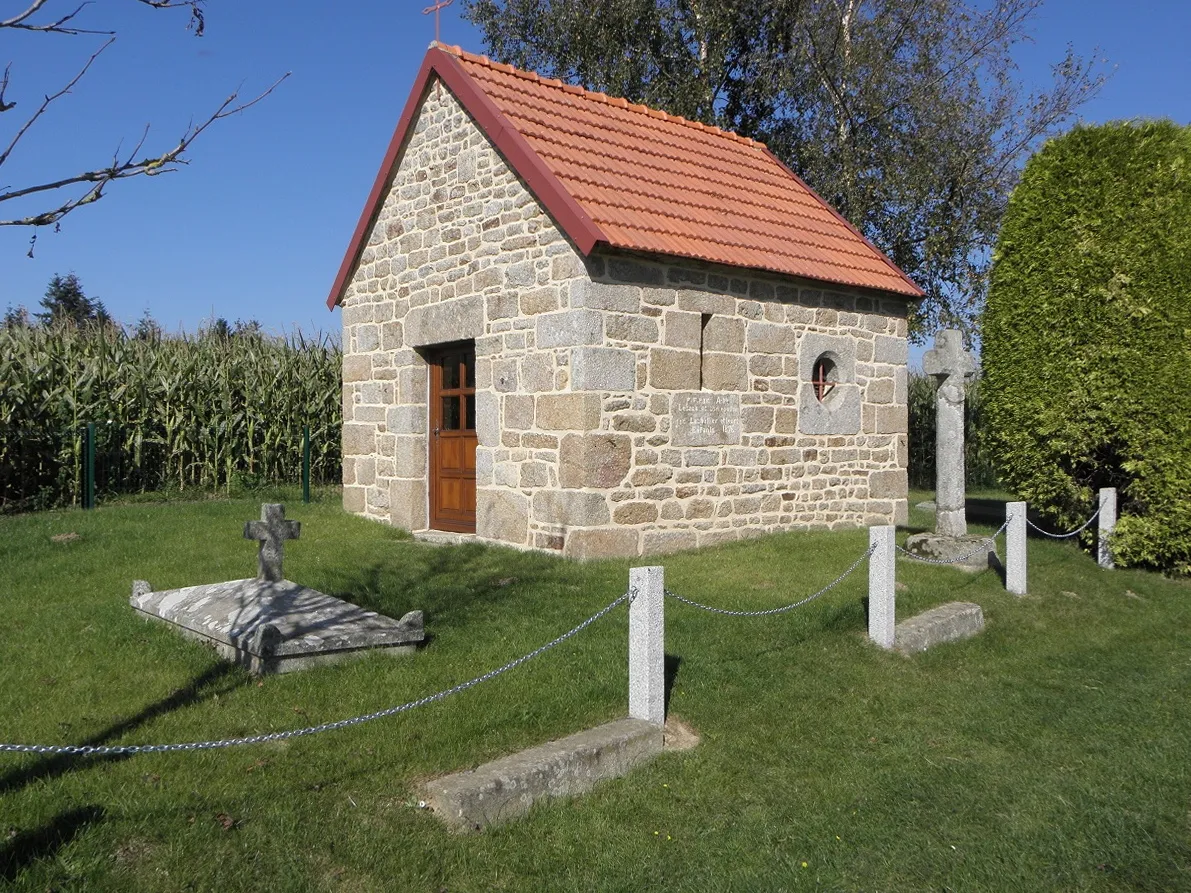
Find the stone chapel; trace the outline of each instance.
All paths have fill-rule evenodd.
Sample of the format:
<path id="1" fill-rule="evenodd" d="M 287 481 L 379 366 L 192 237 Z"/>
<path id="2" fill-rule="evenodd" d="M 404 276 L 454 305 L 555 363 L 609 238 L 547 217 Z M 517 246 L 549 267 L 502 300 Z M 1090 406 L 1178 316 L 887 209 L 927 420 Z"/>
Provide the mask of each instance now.
<path id="1" fill-rule="evenodd" d="M 907 507 L 907 311 L 922 291 L 758 141 L 552 80 L 435 43 L 422 65 L 326 303 L 343 308 L 343 496 L 346 510 L 414 531 L 444 531 L 583 559 L 667 552 L 793 528 L 888 524 L 904 520 Z"/>

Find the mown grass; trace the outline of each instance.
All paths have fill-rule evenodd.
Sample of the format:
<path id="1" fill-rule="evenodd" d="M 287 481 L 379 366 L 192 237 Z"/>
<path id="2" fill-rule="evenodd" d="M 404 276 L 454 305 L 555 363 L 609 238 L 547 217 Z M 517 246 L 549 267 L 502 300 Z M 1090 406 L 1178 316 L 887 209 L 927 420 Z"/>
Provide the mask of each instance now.
<path id="1" fill-rule="evenodd" d="M 411 713 L 285 744 L 188 754 L 79 759 L 0 755 L 0 881 L 18 889 L 235 890 L 1170 890 L 1191 888 L 1191 775 L 1188 771 L 1191 589 L 1154 575 L 1100 569 L 1072 544 L 1031 540 L 1030 596 L 1009 597 L 992 571 L 977 576 L 899 561 L 899 618 L 954 598 L 981 603 L 989 626 L 982 636 L 908 659 L 873 648 L 865 640 L 865 568 L 820 599 L 785 616 L 754 620 L 720 618 L 667 602 L 667 650 L 675 674 L 669 707 L 703 736 L 696 750 L 670 754 L 581 798 L 537 806 L 526 819 L 474 836 L 451 836 L 417 805 L 417 782 L 621 716 L 626 707 L 626 612 L 622 609 L 536 661 L 468 692 Z M 302 539 L 287 548 L 286 576 L 393 615 L 423 607 L 434 640 L 413 659 L 376 659 L 257 681 L 161 627 L 138 620 L 127 603 L 130 580 L 144 577 L 160 588 L 250 575 L 256 545 L 239 539 L 242 522 L 258 514 L 256 500 L 113 507 L 0 518 L 0 741 L 60 743 L 147 743 L 219 738 L 303 726 L 384 708 L 460 682 L 553 638 L 625 591 L 629 561 L 574 565 L 550 557 L 479 546 L 436 548 L 344 514 L 330 501 L 286 507 L 303 525 Z M 701 601 L 748 610 L 785 604 L 829 582 L 865 549 L 865 531 L 794 533 L 664 559 L 667 587 Z M 49 537 L 72 531 L 79 539 L 56 544 Z M 910 526 L 925 527 L 930 518 L 915 511 Z"/>

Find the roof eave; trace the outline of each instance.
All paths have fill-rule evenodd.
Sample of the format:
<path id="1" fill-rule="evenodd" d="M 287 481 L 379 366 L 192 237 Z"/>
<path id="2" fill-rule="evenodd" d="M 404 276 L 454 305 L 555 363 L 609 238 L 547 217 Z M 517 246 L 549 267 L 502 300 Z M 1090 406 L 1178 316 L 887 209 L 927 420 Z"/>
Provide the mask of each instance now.
<path id="1" fill-rule="evenodd" d="M 463 67 L 457 57 L 433 44 L 427 52 L 364 207 L 326 302 L 330 311 L 340 304 L 347 286 L 359 263 L 365 244 L 395 177 L 400 157 L 416 115 L 435 76 L 446 86 L 584 256 L 589 255 L 596 245 L 609 241 L 598 226 L 579 205 L 545 163 Z"/>

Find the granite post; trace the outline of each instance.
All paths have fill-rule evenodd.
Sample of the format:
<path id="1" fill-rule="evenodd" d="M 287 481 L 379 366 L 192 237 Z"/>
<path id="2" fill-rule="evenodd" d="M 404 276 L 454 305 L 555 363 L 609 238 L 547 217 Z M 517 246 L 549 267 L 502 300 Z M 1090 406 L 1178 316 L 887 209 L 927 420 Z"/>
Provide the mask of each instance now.
<path id="1" fill-rule="evenodd" d="M 892 526 L 875 526 L 869 528 L 869 543 L 873 551 L 869 558 L 869 595 L 868 612 L 869 638 L 884 649 L 892 649 L 895 637 L 895 538 L 896 528 Z"/>
<path id="2" fill-rule="evenodd" d="M 976 373 L 976 364 L 971 355 L 963 349 L 962 332 L 950 328 L 935 335 L 935 348 L 924 353 L 923 362 L 924 371 L 938 380 L 936 400 L 936 533 L 943 536 L 961 537 L 966 535 L 964 414 L 966 380 Z"/>
<path id="3" fill-rule="evenodd" d="M 1007 502 L 1006 511 L 1008 524 L 1006 531 L 1005 585 L 1007 591 L 1015 595 L 1026 595 L 1027 588 L 1027 502 Z"/>
<path id="4" fill-rule="evenodd" d="M 1099 489 L 1099 514 L 1097 552 L 1099 567 L 1110 569 L 1114 568 L 1114 563 L 1111 551 L 1111 537 L 1115 529 L 1117 518 L 1117 492 L 1115 488 L 1108 487 Z"/>
<path id="5" fill-rule="evenodd" d="M 629 717 L 663 725 L 665 720 L 664 633 L 664 569 L 659 566 L 630 568 L 629 645 Z"/>

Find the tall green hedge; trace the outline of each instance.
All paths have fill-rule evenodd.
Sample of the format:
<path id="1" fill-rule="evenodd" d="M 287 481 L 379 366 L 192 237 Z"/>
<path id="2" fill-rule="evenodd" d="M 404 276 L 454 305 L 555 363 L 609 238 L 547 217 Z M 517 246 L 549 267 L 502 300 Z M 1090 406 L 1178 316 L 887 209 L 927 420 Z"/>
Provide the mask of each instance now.
<path id="1" fill-rule="evenodd" d="M 1166 122 L 1080 126 L 1045 145 L 1028 163 L 1008 205 L 994 259 L 982 332 L 987 418 L 1001 481 L 1044 512 L 1059 526 L 1075 525 L 1093 511 L 1097 487 L 1117 486 L 1123 503 L 1113 551 L 1119 563 L 1191 574 L 1191 130 Z"/>

